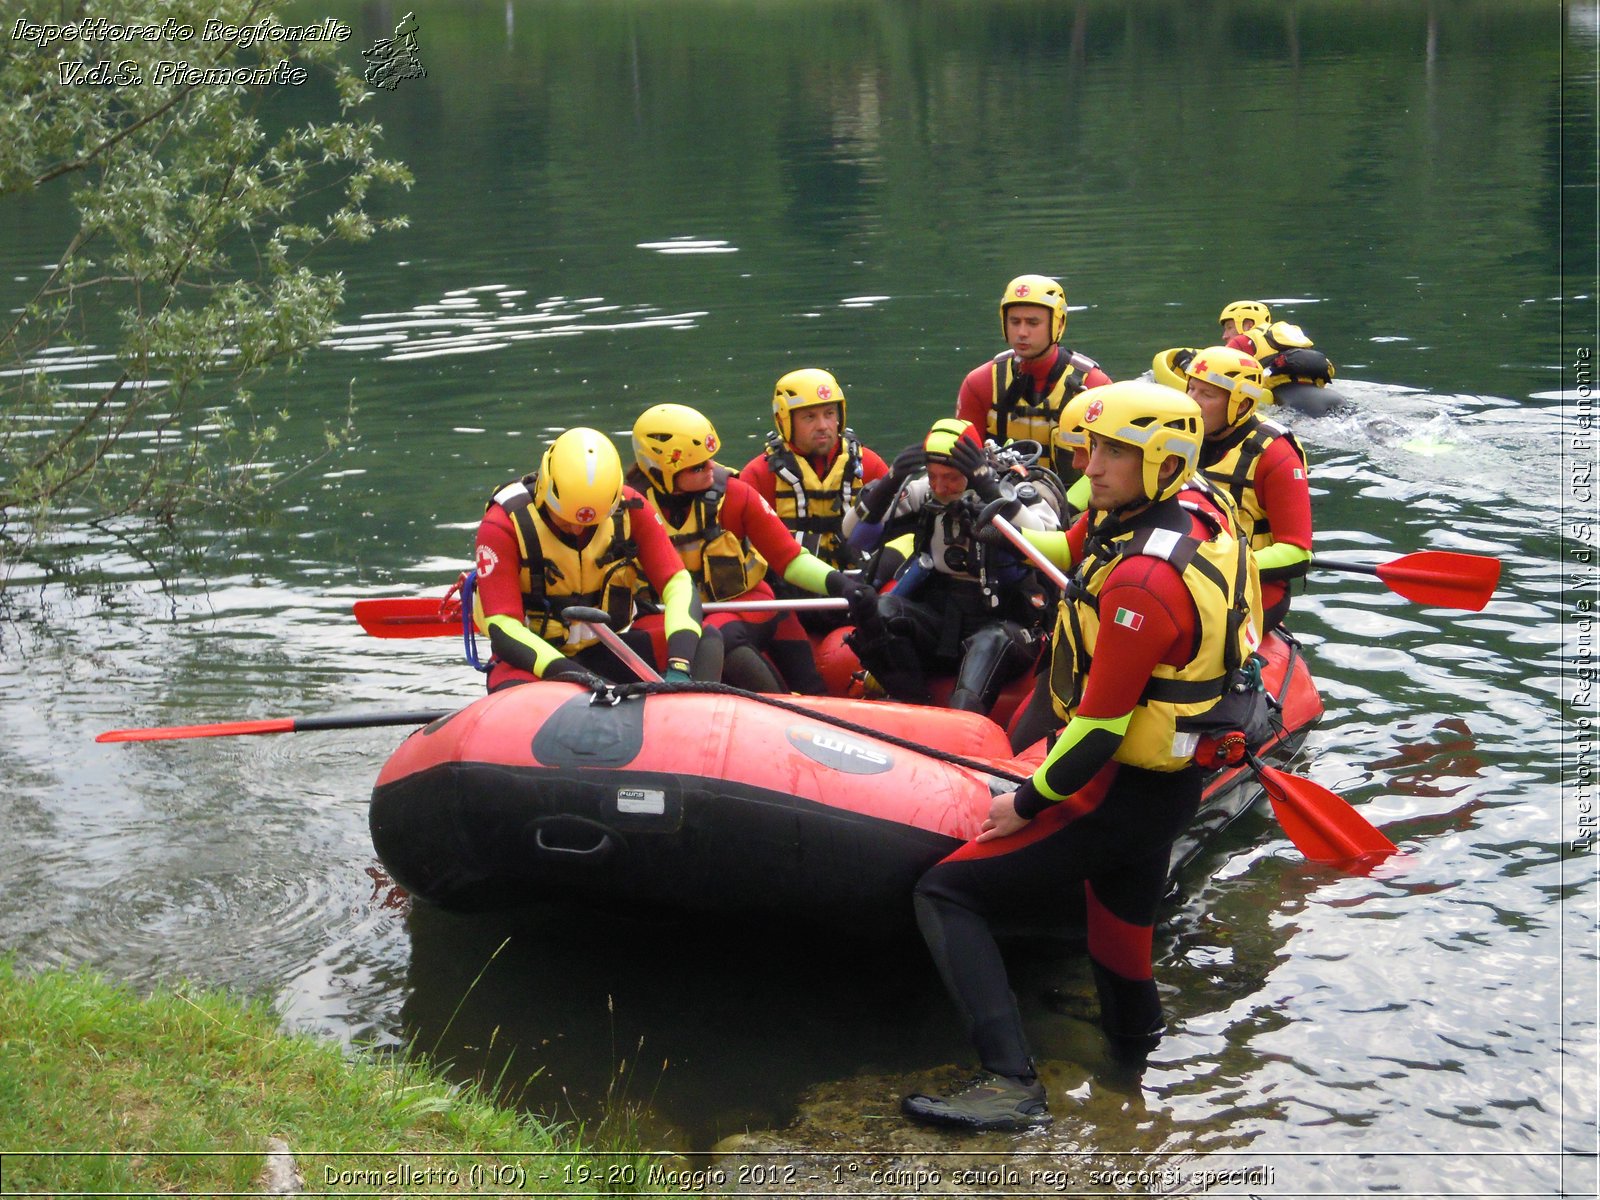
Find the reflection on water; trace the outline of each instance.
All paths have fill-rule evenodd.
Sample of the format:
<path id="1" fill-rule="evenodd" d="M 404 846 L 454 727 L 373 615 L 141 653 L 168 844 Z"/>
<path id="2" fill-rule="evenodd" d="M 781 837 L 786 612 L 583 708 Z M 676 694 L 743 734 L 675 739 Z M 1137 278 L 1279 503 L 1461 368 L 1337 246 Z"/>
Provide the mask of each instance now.
<path id="1" fill-rule="evenodd" d="M 1500 556 L 1504 586 L 1480 615 L 1414 605 L 1361 577 L 1316 573 L 1292 616 L 1328 705 L 1303 768 L 1389 832 L 1404 853 L 1369 879 L 1306 865 L 1264 811 L 1236 824 L 1188 868 L 1156 947 L 1172 1032 L 1139 1086 L 1108 1071 L 1082 958 L 1060 947 L 1018 946 L 1013 976 L 1059 1117 L 1049 1145 L 1183 1159 L 1213 1150 L 1281 1155 L 1277 1190 L 1554 1194 L 1555 1154 L 1594 1146 L 1593 870 L 1569 851 L 1558 764 L 1568 752 L 1560 520 L 1570 495 L 1556 460 L 1590 414 L 1560 349 L 1563 303 L 1556 167 L 1592 143 L 1592 97 L 1560 89 L 1554 5 L 1254 5 L 1017 5 L 638 5 L 597 1 L 516 12 L 465 5 L 423 26 L 430 79 L 384 100 L 390 147 L 418 172 L 410 232 L 344 261 L 351 307 L 327 348 L 260 396 L 290 413 L 280 447 L 286 461 L 317 449 L 323 420 L 355 400 L 359 441 L 317 476 L 292 481 L 271 528 L 196 534 L 200 563 L 149 564 L 99 530 L 90 569 L 72 580 L 19 572 L 0 630 L 0 943 L 27 965 L 88 962 L 141 985 L 180 974 L 273 996 L 289 1023 L 347 1040 L 415 1045 L 539 1111 L 593 1125 L 621 1093 L 664 1147 L 696 1146 L 799 1116 L 803 1136 L 922 1148 L 893 1115 L 899 1090 L 940 1080 L 968 1051 L 920 945 L 864 946 L 762 930 L 540 913 L 470 919 L 399 908 L 370 850 L 365 799 L 399 732 L 380 730 L 134 746 L 94 746 L 101 728 L 349 710 L 448 706 L 481 692 L 453 640 L 375 643 L 347 615 L 353 597 L 442 591 L 466 562 L 472 530 L 493 487 L 535 466 L 548 434 L 577 422 L 623 434 L 648 403 L 687 401 L 713 416 L 736 466 L 761 447 L 774 379 L 801 364 L 834 368 L 864 439 L 891 452 L 950 408 L 961 373 L 999 349 L 993 303 L 1005 278 L 1027 269 L 1064 274 L 1072 310 L 1068 339 L 1124 377 L 1145 370 L 1155 349 L 1207 337 L 1225 300 L 1264 293 L 1332 353 L 1349 410 L 1289 421 L 1311 454 L 1320 551 L 1365 561 L 1434 547 Z M 1216 171 L 1177 170 L 1181 148 L 1273 146 Z M 10 281 L 38 281 L 42 257 L 25 236 L 0 248 Z M 1592 47 L 1567 45 L 1568 72 L 1593 80 Z M 1022 95 L 1050 97 L 1036 122 L 1014 119 Z M 39 212 L 23 231 L 50 243 L 59 221 Z M 1592 232 L 1579 232 L 1570 261 L 1592 261 Z M 49 363 L 90 378 L 104 362 Z"/>
<path id="2" fill-rule="evenodd" d="M 380 351 L 382 362 L 403 362 L 444 356 L 502 350 L 519 342 L 625 330 L 691 328 L 704 312 L 663 314 L 649 306 L 626 306 L 606 302 L 601 296 L 575 299 L 556 297 L 537 302 L 526 311 L 520 303 L 527 291 L 496 285 L 482 285 L 453 291 L 437 302 L 419 305 L 405 313 L 366 313 L 358 324 L 339 327 L 325 343 L 329 348 L 353 352 Z"/>

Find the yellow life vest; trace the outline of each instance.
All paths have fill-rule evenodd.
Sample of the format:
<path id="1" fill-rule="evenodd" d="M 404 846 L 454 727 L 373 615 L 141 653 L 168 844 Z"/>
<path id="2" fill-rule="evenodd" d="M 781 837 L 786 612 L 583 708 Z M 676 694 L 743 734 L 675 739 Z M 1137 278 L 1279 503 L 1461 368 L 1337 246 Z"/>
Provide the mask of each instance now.
<path id="1" fill-rule="evenodd" d="M 1105 538 L 1092 535 L 1059 609 L 1049 679 L 1053 709 L 1063 721 L 1070 720 L 1079 705 L 1102 622 L 1119 616 L 1099 612 L 1099 594 L 1115 566 L 1126 556 L 1147 555 L 1166 560 L 1179 570 L 1199 614 L 1199 636 L 1194 654 L 1181 668 L 1158 663 L 1138 703 L 1114 760 L 1157 771 L 1177 771 L 1192 762 L 1200 720 L 1223 696 L 1235 672 L 1258 646 L 1261 621 L 1260 583 L 1252 556 L 1207 512 L 1172 500 L 1161 504 L 1132 529 Z M 1192 536 L 1191 512 L 1206 527 L 1207 538 Z"/>
<path id="2" fill-rule="evenodd" d="M 1286 437 L 1304 467 L 1306 455 L 1299 443 L 1287 429 L 1277 423 L 1252 415 L 1227 437 L 1203 446 L 1201 473 L 1221 491 L 1232 498 L 1238 510 L 1240 532 L 1252 550 L 1258 550 L 1274 544 L 1270 522 L 1256 494 L 1254 482 L 1262 454 L 1277 439 Z"/>
<path id="3" fill-rule="evenodd" d="M 842 535 L 842 519 L 857 497 L 863 473 L 861 445 L 852 430 L 846 428 L 841 435 L 841 449 L 824 477 L 818 476 L 808 459 L 795 453 L 776 431 L 768 435 L 765 451 L 766 462 L 775 477 L 774 510 L 805 548 L 831 566 L 843 568 L 856 565 L 859 557 L 849 549 Z"/>
<path id="4" fill-rule="evenodd" d="M 630 482 L 644 492 L 661 515 L 663 523 L 686 568 L 697 581 L 702 598 L 708 601 L 721 601 L 734 598 L 756 586 L 766 576 L 768 565 L 745 537 L 738 537 L 721 525 L 719 518 L 731 471 L 717 464 L 713 469 L 713 482 L 707 490 L 693 495 L 681 525 L 673 525 L 669 510 L 673 505 L 663 505 L 661 494 L 638 472 L 630 473 Z"/>
<path id="5" fill-rule="evenodd" d="M 1045 379 L 1041 395 L 1032 376 L 1017 369 L 1014 352 L 1008 350 L 997 356 L 991 364 L 992 403 L 987 420 L 987 434 L 997 443 L 1025 439 L 1039 443 L 1043 450 L 1037 462 L 1056 471 L 1054 437 L 1061 410 L 1085 386 L 1085 377 L 1099 365 L 1084 355 L 1057 346 L 1058 354 Z"/>
<path id="6" fill-rule="evenodd" d="M 489 504 L 501 506 L 511 518 L 520 551 L 519 576 L 526 625 L 535 634 L 571 655 L 595 643 L 594 637 L 578 637 L 559 616 L 566 607 L 578 605 L 603 609 L 610 615 L 613 629 L 623 630 L 632 622 L 634 614 L 633 594 L 639 585 L 637 548 L 631 537 L 631 512 L 641 502 L 624 500 L 610 518 L 597 527 L 589 541 L 579 550 L 546 521 L 533 501 L 534 475 L 499 488 Z M 483 628 L 483 615 L 475 597 L 476 623 Z"/>

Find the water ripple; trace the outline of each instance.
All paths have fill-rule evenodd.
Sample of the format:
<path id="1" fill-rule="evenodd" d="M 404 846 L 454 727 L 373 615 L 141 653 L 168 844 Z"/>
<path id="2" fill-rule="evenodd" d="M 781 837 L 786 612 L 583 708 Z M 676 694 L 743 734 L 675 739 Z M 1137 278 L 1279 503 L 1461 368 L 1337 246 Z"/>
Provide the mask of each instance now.
<path id="1" fill-rule="evenodd" d="M 605 302 L 601 297 L 578 298 L 554 297 L 536 303 L 530 311 L 522 306 L 525 291 L 498 285 L 482 285 L 448 292 L 440 301 L 420 304 L 404 312 L 367 313 L 355 324 L 339 326 L 322 345 L 345 352 L 379 352 L 380 361 L 396 362 L 488 352 L 530 341 L 615 331 L 652 328 L 689 329 L 708 314 L 703 311 L 667 313 L 649 304 L 625 305 Z"/>

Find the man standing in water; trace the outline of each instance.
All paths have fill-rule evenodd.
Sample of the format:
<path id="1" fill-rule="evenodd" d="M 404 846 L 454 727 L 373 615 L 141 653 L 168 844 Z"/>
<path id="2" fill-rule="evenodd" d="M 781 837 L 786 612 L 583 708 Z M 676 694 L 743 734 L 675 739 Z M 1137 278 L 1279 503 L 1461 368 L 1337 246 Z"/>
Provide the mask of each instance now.
<path id="1" fill-rule="evenodd" d="M 1199 409 L 1189 398 L 1151 382 L 1110 384 L 1091 400 L 1081 419 L 1089 441 L 1090 512 L 1067 533 L 1030 532 L 1023 534 L 1060 566 L 1077 565 L 1057 620 L 1049 680 L 1052 701 L 1066 726 L 1041 766 L 1016 792 L 996 797 L 980 836 L 927 871 L 914 890 L 918 924 L 980 1057 L 982 1072 L 949 1096 L 917 1094 L 904 1098 L 901 1110 L 914 1121 L 972 1130 L 1021 1129 L 1049 1124 L 1051 1117 L 990 923 L 1056 903 L 1064 883 L 1080 882 L 1086 903 L 1088 947 L 1100 1001 L 1102 1027 L 1117 1059 L 1139 1064 L 1162 1036 L 1162 1013 L 1151 965 L 1153 926 L 1173 843 L 1198 811 L 1204 773 L 1192 759 L 1199 737 L 1188 727 L 1221 699 L 1230 674 L 1254 648 L 1248 554 L 1217 520 L 1176 498 L 1198 466 L 1203 433 Z"/>

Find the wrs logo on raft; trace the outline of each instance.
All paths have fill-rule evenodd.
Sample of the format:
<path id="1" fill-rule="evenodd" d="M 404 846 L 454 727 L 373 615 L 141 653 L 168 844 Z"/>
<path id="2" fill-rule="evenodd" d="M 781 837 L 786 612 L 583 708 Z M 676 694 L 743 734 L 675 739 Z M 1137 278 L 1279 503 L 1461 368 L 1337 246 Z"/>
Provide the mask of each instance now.
<path id="1" fill-rule="evenodd" d="M 894 765 L 893 755 L 866 742 L 837 732 L 791 725 L 786 731 L 787 741 L 805 756 L 829 768 L 853 774 L 876 774 L 890 771 Z"/>

